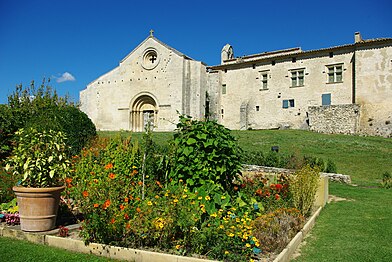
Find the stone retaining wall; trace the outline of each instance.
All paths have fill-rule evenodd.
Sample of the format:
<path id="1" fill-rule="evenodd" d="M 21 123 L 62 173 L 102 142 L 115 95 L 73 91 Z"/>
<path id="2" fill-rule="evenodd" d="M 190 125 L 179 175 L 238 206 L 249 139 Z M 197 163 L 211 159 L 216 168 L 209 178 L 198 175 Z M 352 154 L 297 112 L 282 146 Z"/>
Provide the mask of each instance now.
<path id="1" fill-rule="evenodd" d="M 309 130 L 322 133 L 339 134 L 354 134 L 358 133 L 359 129 L 360 117 L 360 106 L 356 104 L 347 104 L 343 105 L 317 106 L 309 106 L 308 108 Z"/>

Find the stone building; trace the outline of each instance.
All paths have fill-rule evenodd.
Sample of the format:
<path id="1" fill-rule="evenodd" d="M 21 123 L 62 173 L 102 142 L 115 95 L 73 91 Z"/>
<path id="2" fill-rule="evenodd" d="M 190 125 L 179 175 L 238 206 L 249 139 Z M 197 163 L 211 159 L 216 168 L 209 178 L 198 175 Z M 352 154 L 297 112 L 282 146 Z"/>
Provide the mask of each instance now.
<path id="1" fill-rule="evenodd" d="M 81 93 L 81 109 L 89 115 L 99 130 L 124 130 L 142 131 L 147 122 L 153 122 L 155 130 L 162 131 L 174 130 L 178 117 L 178 112 L 187 114 L 199 119 L 207 115 L 231 129 L 309 129 L 317 132 L 392 136 L 392 104 L 389 99 L 392 95 L 392 38 L 362 40 L 360 33 L 355 34 L 354 43 L 345 45 L 316 50 L 304 51 L 299 48 L 293 48 L 240 57 L 235 57 L 232 46 L 226 44 L 221 51 L 221 65 L 209 66 L 192 59 L 159 41 L 152 34 L 120 62 L 119 66 L 91 83 Z"/>

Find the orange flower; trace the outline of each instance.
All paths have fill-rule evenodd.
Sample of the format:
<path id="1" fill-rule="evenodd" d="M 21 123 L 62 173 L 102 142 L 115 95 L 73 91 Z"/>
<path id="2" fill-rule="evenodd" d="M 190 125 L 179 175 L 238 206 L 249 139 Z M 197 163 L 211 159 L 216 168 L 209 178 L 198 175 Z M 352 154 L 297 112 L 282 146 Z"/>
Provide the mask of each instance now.
<path id="1" fill-rule="evenodd" d="M 73 179 L 71 178 L 66 178 L 65 181 L 67 184 L 71 184 L 71 183 Z"/>
<path id="2" fill-rule="evenodd" d="M 138 207 L 137 206 L 136 210 L 139 214 L 141 211 L 142 210 Z"/>
<path id="3" fill-rule="evenodd" d="M 115 223 L 115 219 L 113 217 L 111 220 L 112 225 L 113 224 Z"/>
<path id="4" fill-rule="evenodd" d="M 90 174 L 93 175 L 96 173 L 92 171 L 91 170 Z"/>
<path id="5" fill-rule="evenodd" d="M 138 184 L 139 186 L 143 185 L 142 181 L 139 181 Z"/>
<path id="6" fill-rule="evenodd" d="M 156 181 L 156 184 L 160 187 L 162 187 L 161 183 L 158 181 Z"/>
<path id="7" fill-rule="evenodd" d="M 107 200 L 104 202 L 103 209 L 106 209 L 110 206 L 111 202 L 110 200 Z"/>
<path id="8" fill-rule="evenodd" d="M 135 169 L 134 169 L 131 174 L 132 176 L 138 174 L 138 171 Z"/>
<path id="9" fill-rule="evenodd" d="M 113 173 L 110 173 L 109 176 L 110 179 L 113 179 L 117 176 Z"/>
<path id="10" fill-rule="evenodd" d="M 129 200 L 128 197 L 125 197 L 124 201 L 125 201 L 127 204 Z"/>
<path id="11" fill-rule="evenodd" d="M 130 223 L 127 223 L 126 226 L 127 229 L 130 229 L 131 226 Z"/>
<path id="12" fill-rule="evenodd" d="M 94 179 L 93 182 L 98 183 L 98 179 Z"/>
<path id="13" fill-rule="evenodd" d="M 123 210 L 124 210 L 125 206 L 121 204 L 120 205 L 120 209 Z"/>
<path id="14" fill-rule="evenodd" d="M 106 170 L 109 169 L 113 168 L 113 164 L 112 163 L 108 163 L 105 167 Z"/>
<path id="15" fill-rule="evenodd" d="M 124 219 L 129 220 L 129 216 L 130 215 L 126 214 L 124 215 Z"/>
<path id="16" fill-rule="evenodd" d="M 86 190 L 82 192 L 83 196 L 84 197 L 88 197 L 89 195 L 89 194 Z"/>
<path id="17" fill-rule="evenodd" d="M 94 208 L 98 208 L 99 206 L 100 205 L 96 203 L 92 206 L 94 206 Z"/>
<path id="18" fill-rule="evenodd" d="M 278 200 L 280 199 L 280 195 L 279 194 L 275 194 L 275 199 Z"/>

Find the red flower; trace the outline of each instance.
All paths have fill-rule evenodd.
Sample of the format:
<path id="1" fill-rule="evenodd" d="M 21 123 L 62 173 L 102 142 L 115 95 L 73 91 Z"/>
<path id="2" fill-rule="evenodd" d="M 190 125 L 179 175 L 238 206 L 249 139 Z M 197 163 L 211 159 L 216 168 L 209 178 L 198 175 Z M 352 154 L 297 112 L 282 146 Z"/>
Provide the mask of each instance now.
<path id="1" fill-rule="evenodd" d="M 108 163 L 105 167 L 105 169 L 109 169 L 113 168 L 113 164 L 112 163 Z"/>
<path id="2" fill-rule="evenodd" d="M 120 207 L 121 210 L 124 210 L 125 206 L 121 204 Z"/>
<path id="3" fill-rule="evenodd" d="M 113 179 L 117 176 L 113 173 L 110 173 L 109 176 L 110 179 Z"/>
<path id="4" fill-rule="evenodd" d="M 278 200 L 280 199 L 280 195 L 279 194 L 275 194 L 275 199 Z"/>
<path id="5" fill-rule="evenodd" d="M 112 225 L 113 224 L 115 223 L 115 219 L 113 217 L 111 220 Z"/>
<path id="6" fill-rule="evenodd" d="M 107 200 L 104 202 L 103 209 L 106 209 L 110 206 L 111 202 L 110 200 Z"/>
<path id="7" fill-rule="evenodd" d="M 128 197 L 125 197 L 124 201 L 125 201 L 127 204 L 129 200 Z"/>
<path id="8" fill-rule="evenodd" d="M 263 192 L 262 191 L 260 188 L 258 189 L 257 189 L 255 193 L 256 193 L 256 195 L 261 197 Z"/>
<path id="9" fill-rule="evenodd" d="M 86 190 L 82 192 L 83 196 L 84 197 L 88 197 L 89 195 L 89 194 Z"/>
<path id="10" fill-rule="evenodd" d="M 281 184 L 276 184 L 275 187 L 279 192 L 283 187 Z"/>
<path id="11" fill-rule="evenodd" d="M 94 206 L 94 208 L 100 207 L 98 206 L 100 205 L 96 203 L 92 206 Z"/>
<path id="12" fill-rule="evenodd" d="M 129 216 L 130 215 L 126 214 L 124 215 L 124 219 L 129 220 Z"/>
<path id="13" fill-rule="evenodd" d="M 275 184 L 271 184 L 270 187 L 273 191 L 275 188 Z"/>

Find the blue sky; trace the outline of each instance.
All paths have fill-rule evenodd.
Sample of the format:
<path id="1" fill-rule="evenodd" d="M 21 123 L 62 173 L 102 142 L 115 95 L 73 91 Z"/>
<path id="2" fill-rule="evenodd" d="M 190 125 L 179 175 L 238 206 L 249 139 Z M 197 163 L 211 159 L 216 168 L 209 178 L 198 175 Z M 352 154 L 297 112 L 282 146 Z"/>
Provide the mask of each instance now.
<path id="1" fill-rule="evenodd" d="M 235 56 L 240 56 L 300 46 L 304 50 L 316 49 L 345 44 L 354 43 L 354 32 L 360 31 L 364 39 L 392 37 L 392 0 L 382 0 L 278 1 L 247 1 L 203 1 L 170 0 L 160 1 L 111 1 L 70 0 L 64 1 L 50 0 L 0 0 L 0 103 L 6 103 L 8 95 L 14 91 L 16 84 L 28 85 L 32 79 L 40 83 L 44 77 L 51 78 L 51 85 L 62 95 L 69 94 L 74 101 L 79 101 L 79 92 L 85 88 L 88 83 L 117 66 L 120 61 L 149 35 L 149 30 L 154 29 L 157 38 L 188 56 L 211 65 L 219 65 L 221 48 L 228 42 L 233 46 Z"/>

